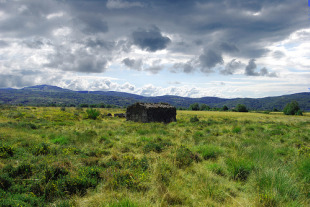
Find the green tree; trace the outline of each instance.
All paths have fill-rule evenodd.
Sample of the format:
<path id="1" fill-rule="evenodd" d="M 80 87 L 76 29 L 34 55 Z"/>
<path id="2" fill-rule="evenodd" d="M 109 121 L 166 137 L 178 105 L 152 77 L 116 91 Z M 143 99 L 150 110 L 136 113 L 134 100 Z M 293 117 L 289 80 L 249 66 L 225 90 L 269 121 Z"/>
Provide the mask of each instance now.
<path id="1" fill-rule="evenodd" d="M 200 110 L 205 111 L 211 110 L 210 109 L 210 107 L 209 106 L 205 104 L 201 104 L 200 109 Z"/>
<path id="2" fill-rule="evenodd" d="M 223 111 L 228 111 L 228 108 L 225 104 L 222 108 Z"/>
<path id="3" fill-rule="evenodd" d="M 200 109 L 199 104 L 197 103 L 192 104 L 190 106 L 190 110 L 197 111 L 201 110 Z"/>
<path id="4" fill-rule="evenodd" d="M 302 112 L 297 101 L 293 101 L 289 103 L 285 106 L 285 107 L 283 111 L 284 114 L 287 115 L 302 115 Z"/>
<path id="5" fill-rule="evenodd" d="M 236 108 L 236 111 L 239 112 L 248 112 L 248 110 L 244 104 L 238 104 Z"/>

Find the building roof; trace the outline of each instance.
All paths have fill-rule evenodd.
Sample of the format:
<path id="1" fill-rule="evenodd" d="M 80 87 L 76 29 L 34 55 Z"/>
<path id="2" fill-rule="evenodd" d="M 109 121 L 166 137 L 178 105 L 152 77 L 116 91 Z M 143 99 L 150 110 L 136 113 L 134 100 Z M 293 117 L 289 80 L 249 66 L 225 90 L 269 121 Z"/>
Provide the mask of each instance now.
<path id="1" fill-rule="evenodd" d="M 175 108 L 175 107 L 167 103 L 137 103 L 133 105 L 136 106 L 142 106 L 148 109 L 151 108 Z"/>

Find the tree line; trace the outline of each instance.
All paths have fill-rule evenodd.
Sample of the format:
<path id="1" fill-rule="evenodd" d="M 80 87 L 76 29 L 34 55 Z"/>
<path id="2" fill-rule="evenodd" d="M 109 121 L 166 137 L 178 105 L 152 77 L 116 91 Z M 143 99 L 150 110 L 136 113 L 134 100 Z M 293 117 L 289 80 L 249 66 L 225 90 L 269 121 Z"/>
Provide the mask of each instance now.
<path id="1" fill-rule="evenodd" d="M 211 107 L 205 104 L 194 103 L 190 105 L 189 108 L 183 108 L 181 107 L 177 109 L 179 110 L 183 110 L 202 111 L 228 111 L 243 112 L 247 112 L 250 110 L 243 104 L 238 104 L 237 106 L 230 109 L 225 105 L 222 107 Z M 284 107 L 283 112 L 286 115 L 302 115 L 302 110 L 301 110 L 297 101 L 293 101 L 289 103 Z M 271 111 L 277 112 L 281 111 L 275 108 Z"/>

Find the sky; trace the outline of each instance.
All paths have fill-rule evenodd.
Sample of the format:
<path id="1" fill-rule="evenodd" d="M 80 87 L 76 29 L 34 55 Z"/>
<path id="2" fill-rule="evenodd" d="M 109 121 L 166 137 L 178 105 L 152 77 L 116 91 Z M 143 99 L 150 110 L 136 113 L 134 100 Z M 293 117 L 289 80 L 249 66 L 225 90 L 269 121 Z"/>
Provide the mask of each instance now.
<path id="1" fill-rule="evenodd" d="M 225 98 L 246 97 L 255 98 L 288 94 L 310 91 L 310 8 L 306 0 L 43 0 L 0 0 L 0 88 L 21 88 L 29 86 L 47 84 L 73 90 L 100 91 L 121 91 L 146 96 L 174 95 L 186 97 L 198 97 L 213 96 Z"/>

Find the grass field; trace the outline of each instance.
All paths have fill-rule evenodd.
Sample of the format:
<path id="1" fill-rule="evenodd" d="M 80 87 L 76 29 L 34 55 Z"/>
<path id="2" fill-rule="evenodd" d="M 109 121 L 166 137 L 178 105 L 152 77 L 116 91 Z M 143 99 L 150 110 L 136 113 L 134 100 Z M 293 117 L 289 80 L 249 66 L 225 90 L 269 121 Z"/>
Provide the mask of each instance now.
<path id="1" fill-rule="evenodd" d="M 66 108 L 2 107 L 0 111 L 0 206 L 109 206 L 113 207 L 166 206 L 310 206 L 310 113 L 303 116 L 286 116 L 281 113 L 264 114 L 260 113 L 177 111 L 177 122 L 168 124 L 158 123 L 139 123 L 129 122 L 124 119 L 101 116 L 96 120 L 88 119 L 85 110 L 78 108 Z M 101 114 L 125 112 L 120 109 L 100 109 Z"/>

